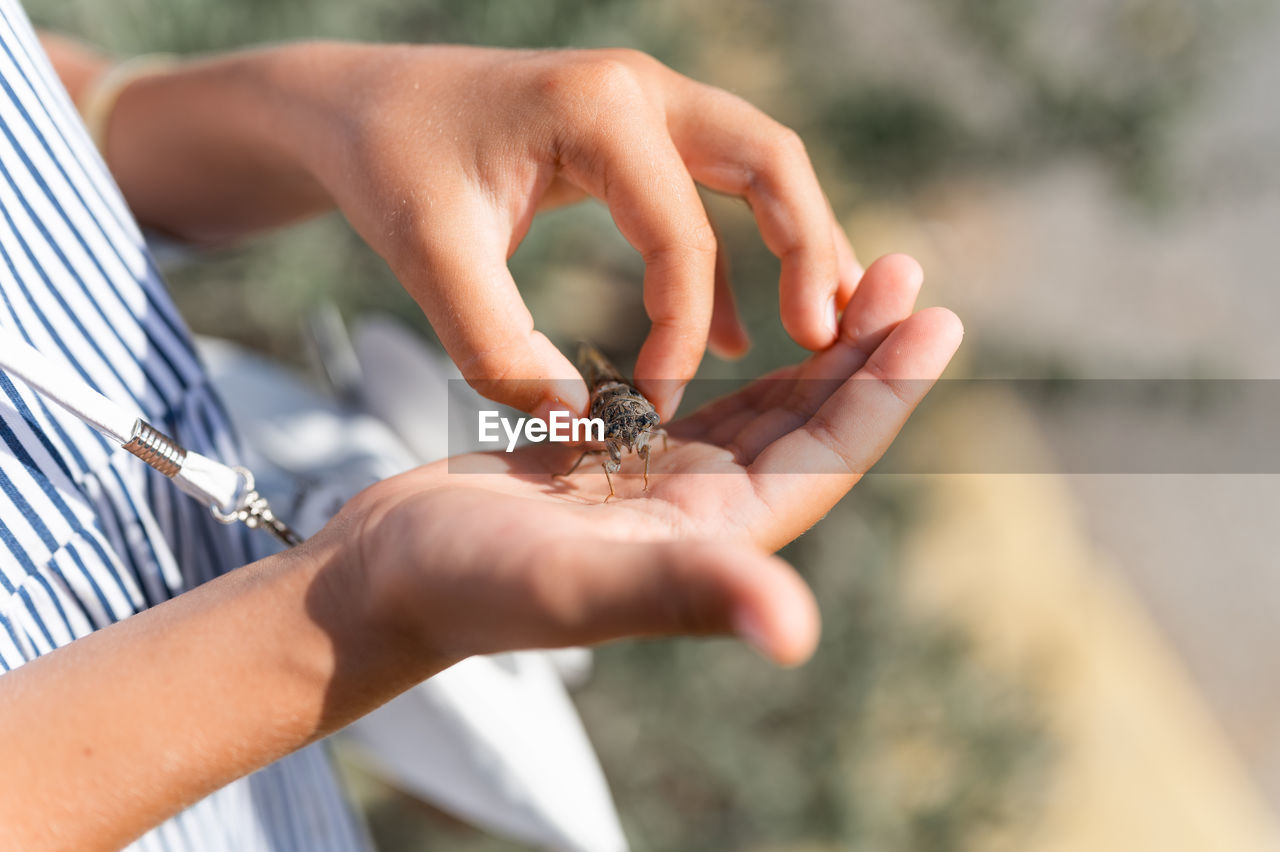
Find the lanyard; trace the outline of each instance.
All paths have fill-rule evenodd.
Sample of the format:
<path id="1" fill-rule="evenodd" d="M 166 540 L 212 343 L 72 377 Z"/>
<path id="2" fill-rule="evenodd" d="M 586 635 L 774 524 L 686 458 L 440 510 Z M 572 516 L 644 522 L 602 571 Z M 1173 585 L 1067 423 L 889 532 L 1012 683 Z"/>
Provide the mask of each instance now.
<path id="1" fill-rule="evenodd" d="M 149 424 L 138 409 L 124 406 L 102 395 L 66 366 L 51 360 L 7 330 L 0 330 L 0 369 L 20 378 L 40 394 L 59 405 L 173 481 L 178 488 L 206 506 L 217 520 L 227 524 L 242 522 L 248 527 L 265 529 L 286 545 L 292 546 L 302 542 L 301 536 L 275 516 L 267 502 L 256 490 L 252 473 L 242 466 L 229 466 L 183 447 L 175 440 Z"/>

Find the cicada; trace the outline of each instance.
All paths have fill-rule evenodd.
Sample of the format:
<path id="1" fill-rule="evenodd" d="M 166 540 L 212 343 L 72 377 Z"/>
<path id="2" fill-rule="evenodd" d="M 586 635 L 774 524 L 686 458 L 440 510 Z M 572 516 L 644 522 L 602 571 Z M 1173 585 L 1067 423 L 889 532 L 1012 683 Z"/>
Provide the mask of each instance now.
<path id="1" fill-rule="evenodd" d="M 666 447 L 666 431 L 659 428 L 660 418 L 653 405 L 633 384 L 628 381 L 596 346 L 585 342 L 580 344 L 577 361 L 590 393 L 589 416 L 604 421 L 604 450 L 590 449 L 583 452 L 572 467 L 561 476 L 572 474 L 589 454 L 608 453 L 602 464 L 609 486 L 609 493 L 605 500 L 615 496 L 611 475 L 620 470 L 623 451 L 633 451 L 644 461 L 644 489 L 647 490 L 652 438 L 661 436 Z"/>

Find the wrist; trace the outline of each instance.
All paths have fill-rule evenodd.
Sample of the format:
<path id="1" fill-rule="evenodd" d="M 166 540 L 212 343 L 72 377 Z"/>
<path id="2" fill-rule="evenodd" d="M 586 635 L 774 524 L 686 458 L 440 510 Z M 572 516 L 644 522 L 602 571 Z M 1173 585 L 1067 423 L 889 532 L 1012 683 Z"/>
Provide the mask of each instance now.
<path id="1" fill-rule="evenodd" d="M 193 242 L 220 243 L 299 220 L 331 208 L 331 199 L 297 155 L 292 119 L 295 109 L 282 101 L 280 92 L 272 85 L 272 48 L 190 60 L 126 80 L 116 94 L 101 131 L 100 148 L 137 218 L 146 225 Z"/>
<path id="2" fill-rule="evenodd" d="M 380 163 L 361 162 L 359 138 L 380 123 L 404 117 L 386 106 L 386 98 L 399 77 L 416 88 L 421 83 L 407 80 L 403 55 L 406 51 L 419 57 L 434 48 L 335 41 L 308 41 L 270 47 L 246 54 L 246 76 L 252 79 L 256 94 L 267 103 L 271 118 L 270 141 L 300 165 L 336 199 L 350 192 L 352 177 Z"/>
<path id="3" fill-rule="evenodd" d="M 106 137 L 107 128 L 119 97 L 128 86 L 144 77 L 164 73 L 176 66 L 176 58 L 166 54 L 146 54 L 133 57 L 111 65 L 103 65 L 93 77 L 79 86 L 73 98 L 92 140 L 106 161 L 107 157 Z"/>
<path id="4" fill-rule="evenodd" d="M 263 137 L 261 142 L 275 146 L 319 179 L 337 150 L 351 117 L 346 91 L 351 84 L 348 70 L 367 49 L 365 45 L 337 42 L 307 41 L 258 49 L 241 54 L 238 75 L 248 83 L 254 97 L 261 103 L 262 119 L 254 124 Z"/>
<path id="5" fill-rule="evenodd" d="M 431 534 L 421 521 L 406 523 L 402 503 L 405 496 L 395 478 L 374 485 L 354 497 L 306 545 L 317 544 L 331 568 L 315 584 L 317 611 L 329 613 L 328 621 L 345 624 L 361 636 L 351 644 L 364 646 L 360 653 L 386 661 L 400 670 L 404 688 L 421 681 L 458 662 L 465 655 L 451 655 L 437 635 L 441 620 L 434 613 L 441 594 L 425 600 L 422 580 L 442 567 L 434 563 L 424 565 L 424 549 L 418 545 L 421 533 Z"/>

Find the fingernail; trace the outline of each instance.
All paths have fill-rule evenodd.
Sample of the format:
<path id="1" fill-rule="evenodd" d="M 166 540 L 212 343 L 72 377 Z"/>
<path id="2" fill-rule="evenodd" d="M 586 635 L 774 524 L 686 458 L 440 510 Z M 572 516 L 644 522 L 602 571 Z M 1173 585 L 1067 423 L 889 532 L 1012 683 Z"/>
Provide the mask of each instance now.
<path id="1" fill-rule="evenodd" d="M 571 379 L 555 379 L 545 388 L 542 405 L 549 410 L 565 410 L 574 416 L 584 415 L 588 404 L 588 392 L 581 375 Z"/>
<path id="2" fill-rule="evenodd" d="M 666 418 L 668 421 L 674 418 L 686 389 L 686 385 L 680 385 L 671 395 L 668 401 L 667 406 L 669 414 Z"/>
<path id="3" fill-rule="evenodd" d="M 838 317 L 837 310 L 836 297 L 833 293 L 828 302 L 826 317 L 827 328 L 833 340 L 838 336 Z"/>
<path id="4" fill-rule="evenodd" d="M 767 658 L 772 659 L 766 633 L 757 616 L 750 610 L 740 610 L 734 615 L 733 622 L 734 633 L 758 652 Z"/>
<path id="5" fill-rule="evenodd" d="M 545 422 L 550 422 L 552 411 L 566 411 L 571 417 L 573 412 L 569 412 L 567 406 L 554 399 L 542 402 L 533 412 L 532 416 Z"/>

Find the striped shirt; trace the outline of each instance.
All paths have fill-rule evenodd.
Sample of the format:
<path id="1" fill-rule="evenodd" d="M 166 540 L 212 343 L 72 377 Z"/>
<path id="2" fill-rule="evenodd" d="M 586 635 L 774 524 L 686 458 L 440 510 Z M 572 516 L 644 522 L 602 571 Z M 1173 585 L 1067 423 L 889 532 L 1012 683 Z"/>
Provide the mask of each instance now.
<path id="1" fill-rule="evenodd" d="M 114 400 L 136 403 L 148 420 L 196 451 L 234 464 L 237 444 L 137 227 L 16 0 L 0 0 L 0 334 L 16 334 L 48 356 L 71 366 L 83 379 Z M 239 525 L 223 526 L 164 478 L 26 386 L 0 371 L 0 673 L 264 555 L 270 540 Z M 348 850 L 368 848 L 363 829 L 344 800 L 322 745 L 311 746 L 218 791 L 142 837 L 131 850 Z"/>

